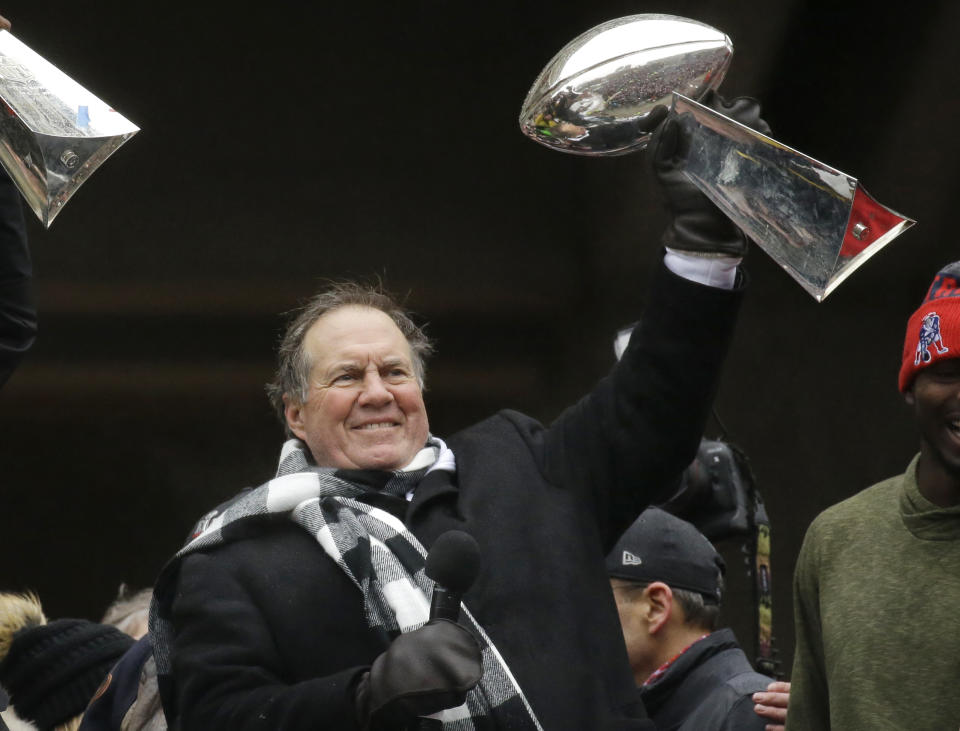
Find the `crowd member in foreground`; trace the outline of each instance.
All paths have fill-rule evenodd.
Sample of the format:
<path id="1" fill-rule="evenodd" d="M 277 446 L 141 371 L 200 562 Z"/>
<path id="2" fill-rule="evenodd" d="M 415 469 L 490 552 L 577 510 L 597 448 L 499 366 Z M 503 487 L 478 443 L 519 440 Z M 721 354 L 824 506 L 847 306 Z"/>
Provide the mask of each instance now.
<path id="1" fill-rule="evenodd" d="M 788 731 L 814 731 L 858 729 L 910 729 L 914 731 L 939 731 L 956 727 L 960 721 L 960 634 L 956 630 L 956 607 L 960 599 L 960 261 L 938 272 L 924 300 L 908 321 L 898 385 L 914 416 L 920 436 L 920 450 L 901 475 L 885 480 L 830 508 L 817 517 L 807 531 L 795 571 L 794 590 L 796 641 Z"/>
<path id="2" fill-rule="evenodd" d="M 631 675 L 603 557 L 636 515 L 674 485 L 697 450 L 743 290 L 738 268 L 747 240 L 682 174 L 683 132 L 672 116 L 658 128 L 651 145 L 654 170 L 671 212 L 664 260 L 647 289 L 643 317 L 622 359 L 592 391 L 547 427 L 515 411 L 503 411 L 442 441 L 431 433 L 423 399 L 428 339 L 388 296 L 353 285 L 337 286 L 316 296 L 290 325 L 281 343 L 278 371 L 269 391 L 291 437 L 281 449 L 277 477 L 223 505 L 200 522 L 194 537 L 165 568 L 156 585 L 150 624 L 166 717 L 184 729 L 400 729 L 429 713 L 436 728 L 650 729 Z M 480 575 L 465 594 L 459 622 L 429 618 L 427 604 L 433 586 L 423 572 L 425 552 L 449 529 L 464 529 L 480 544 Z M 759 107 L 742 98 L 722 110 L 742 121 L 759 124 Z"/>

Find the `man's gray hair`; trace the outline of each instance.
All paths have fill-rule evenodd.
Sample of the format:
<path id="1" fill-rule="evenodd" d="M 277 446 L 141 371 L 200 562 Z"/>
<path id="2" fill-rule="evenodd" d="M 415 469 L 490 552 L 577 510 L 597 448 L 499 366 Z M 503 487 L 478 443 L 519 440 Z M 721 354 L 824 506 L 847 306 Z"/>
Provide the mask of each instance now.
<path id="1" fill-rule="evenodd" d="M 712 632 L 716 630 L 718 626 L 720 610 L 720 603 L 707 603 L 700 593 L 675 588 L 671 587 L 674 598 L 682 608 L 684 615 L 684 625 L 699 628 Z M 721 592 L 723 588 L 721 577 L 720 584 Z"/>
<path id="2" fill-rule="evenodd" d="M 683 621 L 684 625 L 712 632 L 718 628 L 721 604 L 712 602 L 708 603 L 700 593 L 676 588 L 670 587 L 674 599 L 683 611 Z M 637 596 L 650 585 L 646 582 L 634 582 L 627 580 L 622 580 L 633 591 L 637 592 Z M 718 585 L 722 593 L 724 589 L 724 582 L 722 576 L 718 578 Z"/>
<path id="3" fill-rule="evenodd" d="M 422 389 L 425 387 L 425 359 L 432 352 L 433 347 L 423 330 L 415 324 L 408 313 L 380 285 L 371 286 L 349 281 L 332 283 L 295 311 L 280 341 L 278 349 L 278 364 L 273 379 L 266 386 L 266 392 L 282 424 L 286 427 L 284 394 L 301 404 L 307 400 L 312 364 L 304 346 L 305 336 L 314 323 L 324 315 L 342 307 L 361 306 L 378 310 L 389 316 L 407 340 L 411 352 L 413 369 Z"/>

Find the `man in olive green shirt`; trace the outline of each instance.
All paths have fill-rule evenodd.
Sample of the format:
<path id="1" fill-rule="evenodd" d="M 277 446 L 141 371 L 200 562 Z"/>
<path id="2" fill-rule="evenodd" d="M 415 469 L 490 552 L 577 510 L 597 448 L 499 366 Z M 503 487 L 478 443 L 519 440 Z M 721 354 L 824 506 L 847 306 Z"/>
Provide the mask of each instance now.
<path id="1" fill-rule="evenodd" d="M 823 512 L 810 526 L 801 549 L 794 581 L 796 645 L 787 731 L 886 731 L 956 731 L 960 726 L 960 446 L 960 265 L 959 261 L 939 271 L 921 307 L 909 318 L 898 387 L 913 411 L 921 436 L 920 452 L 900 476 L 886 480 Z"/>

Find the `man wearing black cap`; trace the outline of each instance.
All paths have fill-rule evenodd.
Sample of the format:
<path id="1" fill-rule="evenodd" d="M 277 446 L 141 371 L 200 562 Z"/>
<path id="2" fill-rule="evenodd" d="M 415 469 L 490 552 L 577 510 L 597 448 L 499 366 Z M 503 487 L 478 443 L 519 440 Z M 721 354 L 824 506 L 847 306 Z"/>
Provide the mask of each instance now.
<path id="1" fill-rule="evenodd" d="M 957 606 L 960 601 L 960 262 L 951 263 L 936 275 L 921 306 L 912 314 L 907 325 L 898 386 L 913 414 L 920 434 L 920 450 L 902 474 L 885 480 L 822 512 L 809 527 L 797 563 L 794 582 L 796 645 L 792 675 L 793 695 L 787 728 L 791 731 L 824 731 L 832 729 L 907 729 L 914 731 L 938 731 L 960 727 L 960 634 L 957 629 Z"/>
<path id="2" fill-rule="evenodd" d="M 706 538 L 690 524 L 658 508 L 649 508 L 631 525 L 607 557 L 606 564 L 621 621 L 629 659 L 647 711 L 659 731 L 765 730 L 768 721 L 755 712 L 754 693 L 766 690 L 772 679 L 754 671 L 730 629 L 717 629 L 725 566 L 722 558 Z"/>

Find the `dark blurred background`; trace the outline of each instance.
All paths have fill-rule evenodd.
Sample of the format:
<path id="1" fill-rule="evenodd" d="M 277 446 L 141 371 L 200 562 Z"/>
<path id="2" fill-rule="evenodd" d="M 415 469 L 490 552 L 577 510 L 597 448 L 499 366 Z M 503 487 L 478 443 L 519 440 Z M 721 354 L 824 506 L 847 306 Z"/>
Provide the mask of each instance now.
<path id="1" fill-rule="evenodd" d="M 537 73 L 561 46 L 596 23 L 633 13 L 664 12 L 702 20 L 729 33 L 737 50 L 722 91 L 759 96 L 776 138 L 859 178 L 876 199 L 919 221 L 819 305 L 756 247 L 747 261 L 752 281 L 716 407 L 729 439 L 748 453 L 773 523 L 774 626 L 786 669 L 792 656 L 791 571 L 804 531 L 817 512 L 882 478 L 902 471 L 919 443 L 895 385 L 905 324 L 940 264 L 960 257 L 951 220 L 958 196 L 956 68 L 960 4 L 944 0 L 886 12 L 873 2 L 736 1 L 544 3 L 271 3 L 250 11 L 220 1 L 161 6 L 104 0 L 94 4 L 21 0 L 0 4 L 19 38 L 143 128 L 77 194 L 49 231 L 30 221 L 41 332 L 36 346 L 0 395 L 0 531 L 3 560 L 0 589 L 37 590 L 50 615 L 98 618 L 122 582 L 147 587 L 200 513 L 239 490 L 270 477 L 282 436 L 263 394 L 282 317 L 327 278 L 377 276 L 404 297 L 437 342 L 427 395 L 433 431 L 441 436 L 508 405 L 548 421 L 594 383 L 613 362 L 611 339 L 618 328 L 636 319 L 665 218 L 639 155 L 591 160 L 551 152 L 520 135 L 519 108 Z M 735 575 L 728 615 L 744 642 L 749 642 L 748 598 Z"/>

